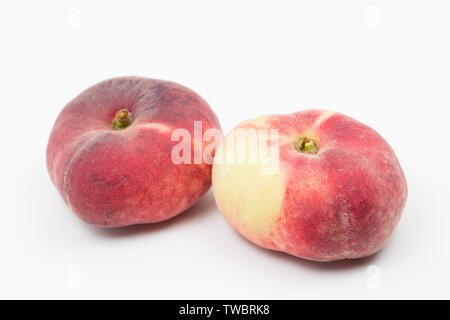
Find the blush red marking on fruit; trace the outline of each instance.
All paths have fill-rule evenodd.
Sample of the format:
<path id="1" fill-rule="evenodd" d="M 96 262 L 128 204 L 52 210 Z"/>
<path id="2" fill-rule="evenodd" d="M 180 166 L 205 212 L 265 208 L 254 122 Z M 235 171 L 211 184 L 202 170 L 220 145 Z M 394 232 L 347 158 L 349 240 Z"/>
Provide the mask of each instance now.
<path id="1" fill-rule="evenodd" d="M 404 175 L 393 152 L 386 142 L 372 129 L 346 116 L 335 114 L 324 120 L 314 132 L 321 144 L 318 155 L 300 154 L 293 152 L 280 152 L 281 162 L 287 178 L 282 210 L 279 223 L 281 229 L 286 230 L 284 237 L 285 247 L 281 249 L 295 255 L 314 260 L 333 260 L 345 258 L 355 258 L 369 255 L 379 250 L 389 237 L 398 221 L 406 199 L 407 190 Z M 301 123 L 293 121 L 292 127 L 282 127 L 281 131 L 311 132 L 311 126 L 321 114 L 314 110 Z M 282 148 L 288 148 L 293 146 L 286 145 Z"/>
<path id="2" fill-rule="evenodd" d="M 83 220 L 101 226 L 117 226 L 137 223 L 154 222 L 169 218 L 192 206 L 209 187 L 211 166 L 206 164 L 174 165 L 170 159 L 171 149 L 175 143 L 170 140 L 171 130 L 178 128 L 187 129 L 193 137 L 193 121 L 202 121 L 203 130 L 214 128 L 221 130 L 217 118 L 205 101 L 191 90 L 171 82 L 133 77 L 125 77 L 104 81 L 86 90 L 68 104 L 59 115 L 51 134 L 47 150 L 47 166 L 51 177 L 62 196 Z M 111 121 L 119 109 L 127 109 L 133 114 L 133 123 L 124 130 L 116 131 L 111 130 Z"/>

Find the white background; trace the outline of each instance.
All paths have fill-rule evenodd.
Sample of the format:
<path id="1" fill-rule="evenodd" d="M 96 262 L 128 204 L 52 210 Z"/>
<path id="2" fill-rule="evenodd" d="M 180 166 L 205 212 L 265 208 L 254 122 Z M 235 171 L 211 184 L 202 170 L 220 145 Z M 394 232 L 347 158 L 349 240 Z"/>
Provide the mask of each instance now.
<path id="1" fill-rule="evenodd" d="M 450 26 L 448 1 L 210 1 L 2 1 L 0 5 L 0 71 L 1 143 L 0 298 L 237 298 L 449 298 L 450 242 L 449 182 Z M 330 109 L 347 114 L 371 126 L 387 139 L 395 151 L 405 172 L 409 187 L 409 196 L 403 216 L 388 244 L 379 254 L 364 260 L 316 263 L 257 248 L 233 231 L 218 212 L 211 191 L 192 209 L 168 222 L 120 229 L 99 229 L 81 222 L 67 207 L 50 181 L 45 165 L 46 144 L 54 121 L 65 104 L 86 88 L 104 79 L 123 75 L 136 75 L 175 81 L 193 89 L 207 100 L 218 116 L 225 133 L 243 120 L 264 114 L 293 112 L 308 108 Z"/>

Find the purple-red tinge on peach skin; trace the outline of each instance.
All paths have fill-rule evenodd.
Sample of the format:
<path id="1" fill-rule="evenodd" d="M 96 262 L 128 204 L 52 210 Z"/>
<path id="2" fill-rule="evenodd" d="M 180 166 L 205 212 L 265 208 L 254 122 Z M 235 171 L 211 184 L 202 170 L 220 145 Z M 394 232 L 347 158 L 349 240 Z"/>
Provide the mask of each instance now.
<path id="1" fill-rule="evenodd" d="M 220 130 L 219 122 L 213 111 L 201 97 L 189 89 L 175 83 L 138 77 L 122 77 L 104 81 L 87 89 L 65 106 L 56 121 L 49 140 L 47 150 L 47 167 L 51 178 L 64 200 L 79 217 L 86 222 L 99 226 L 114 227 L 162 221 L 171 218 L 192 206 L 211 186 L 211 164 L 203 162 L 198 164 L 174 164 L 171 158 L 171 150 L 177 142 L 171 141 L 171 133 L 178 128 L 184 128 L 193 136 L 193 121 L 201 121 L 203 131 L 212 128 Z"/>
<path id="2" fill-rule="evenodd" d="M 218 149 L 214 160 L 212 176 L 214 194 L 219 210 L 234 229 L 252 242 L 262 247 L 288 253 L 295 256 L 318 261 L 330 261 L 348 258 L 359 258 L 371 255 L 383 247 L 392 233 L 402 213 L 407 197 L 407 183 L 397 158 L 388 143 L 373 129 L 347 116 L 335 112 L 319 110 L 309 110 L 291 114 L 266 116 L 245 121 L 226 136 Z M 279 153 L 276 170 L 268 173 L 264 171 L 268 164 L 256 157 L 257 161 L 249 161 L 252 150 L 257 150 L 257 145 L 276 145 Z M 238 131 L 247 129 L 260 130 L 278 130 L 279 134 L 273 140 L 270 134 L 261 135 L 241 148 L 234 146 L 232 142 Z M 243 162 L 223 160 L 240 158 L 240 152 L 247 156 Z"/>

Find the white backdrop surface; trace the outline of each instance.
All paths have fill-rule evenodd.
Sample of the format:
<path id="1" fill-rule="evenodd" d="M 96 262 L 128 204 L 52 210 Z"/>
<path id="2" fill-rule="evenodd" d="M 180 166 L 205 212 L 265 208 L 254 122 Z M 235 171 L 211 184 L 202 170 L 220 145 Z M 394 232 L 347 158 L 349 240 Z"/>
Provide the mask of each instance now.
<path id="1" fill-rule="evenodd" d="M 2 117 L 2 146 L 0 190 L 2 204 L 0 230 L 0 298 L 251 298 L 278 299 L 323 298 L 449 298 L 450 240 L 449 184 L 450 26 L 448 1 L 197 1 L 4 1 L 0 3 L 0 90 Z M 316 263 L 257 248 L 233 231 L 218 212 L 211 192 L 186 213 L 164 223 L 111 230 L 98 229 L 81 222 L 65 204 L 50 181 L 45 165 L 46 144 L 55 119 L 65 104 L 87 87 L 107 78 L 125 75 L 135 75 L 175 81 L 193 89 L 207 100 L 218 116 L 225 133 L 242 121 L 255 116 L 274 113 L 288 113 L 309 108 L 329 109 L 349 115 L 373 127 L 391 144 L 401 163 L 408 181 L 409 195 L 403 217 L 387 246 L 379 253 L 367 259 L 329 263 Z"/>

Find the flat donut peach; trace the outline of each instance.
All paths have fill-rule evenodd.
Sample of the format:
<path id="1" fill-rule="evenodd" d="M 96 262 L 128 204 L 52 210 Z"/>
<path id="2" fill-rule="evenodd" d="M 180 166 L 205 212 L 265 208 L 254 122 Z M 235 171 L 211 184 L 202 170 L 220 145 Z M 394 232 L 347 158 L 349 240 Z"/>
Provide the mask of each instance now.
<path id="1" fill-rule="evenodd" d="M 248 120 L 237 127 L 227 135 L 219 147 L 214 160 L 212 176 L 214 194 L 219 210 L 234 229 L 249 240 L 261 247 L 284 252 L 302 258 L 319 261 L 329 261 L 350 258 L 361 258 L 375 253 L 384 246 L 398 222 L 407 199 L 407 184 L 401 167 L 393 151 L 387 142 L 371 128 L 347 116 L 329 111 L 309 110 L 286 115 L 273 115 Z"/>
<path id="2" fill-rule="evenodd" d="M 47 167 L 51 178 L 64 200 L 79 217 L 86 222 L 97 226 L 114 227 L 145 223 L 159 222 L 175 216 L 192 206 L 211 186 L 211 164 L 204 161 L 200 163 L 174 163 L 171 158 L 173 147 L 178 143 L 171 138 L 172 131 L 182 129 L 194 136 L 194 121 L 201 122 L 202 130 L 215 129 L 220 130 L 219 122 L 213 111 L 203 99 L 191 90 L 172 82 L 135 77 L 123 77 L 104 81 L 86 90 L 65 106 L 56 121 L 49 140 L 47 150 Z M 203 143 L 201 150 L 207 149 L 208 143 Z"/>

